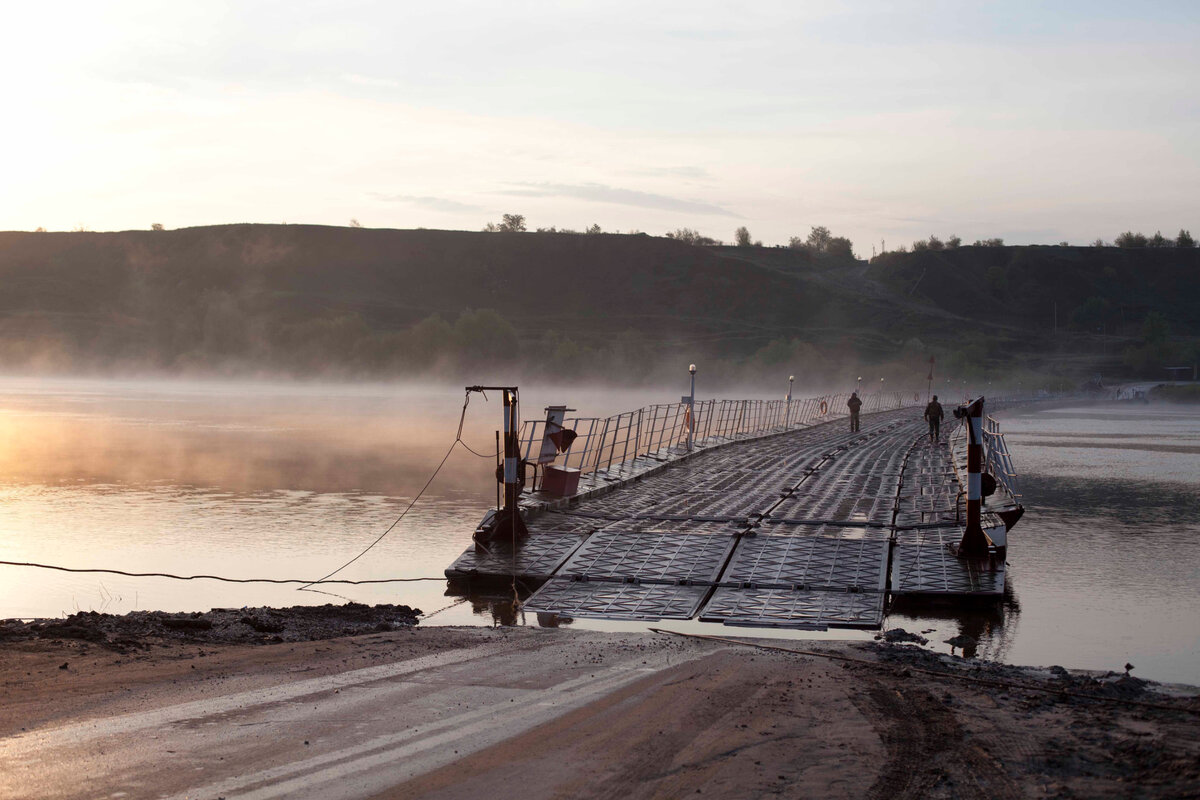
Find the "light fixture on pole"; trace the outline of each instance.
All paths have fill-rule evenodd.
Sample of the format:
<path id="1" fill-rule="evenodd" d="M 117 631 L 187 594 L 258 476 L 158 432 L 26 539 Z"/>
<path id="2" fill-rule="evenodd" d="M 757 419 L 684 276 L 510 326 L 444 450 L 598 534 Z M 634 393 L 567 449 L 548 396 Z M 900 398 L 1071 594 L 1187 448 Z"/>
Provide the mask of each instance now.
<path id="1" fill-rule="evenodd" d="M 788 380 L 788 389 L 786 397 L 784 427 L 790 424 L 790 409 L 792 401 L 793 385 L 795 379 L 795 375 L 789 375 Z"/>
<path id="2" fill-rule="evenodd" d="M 684 398 L 684 402 L 688 404 L 688 452 L 691 452 L 691 434 L 696 428 L 696 365 L 689 363 L 688 367 L 688 371 L 691 375 L 691 394 Z"/>

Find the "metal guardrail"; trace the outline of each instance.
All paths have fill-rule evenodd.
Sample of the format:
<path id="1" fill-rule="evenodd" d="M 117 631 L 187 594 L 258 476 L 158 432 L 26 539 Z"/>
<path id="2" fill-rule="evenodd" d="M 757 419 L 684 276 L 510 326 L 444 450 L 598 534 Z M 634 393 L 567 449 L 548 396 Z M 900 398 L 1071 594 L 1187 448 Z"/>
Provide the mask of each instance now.
<path id="1" fill-rule="evenodd" d="M 985 420 L 983 428 L 983 442 L 985 449 L 985 459 L 988 472 L 1007 490 L 1014 500 L 1019 500 L 1020 496 L 1018 484 L 1018 478 L 1003 434 L 997 421 L 989 415 Z"/>
<path id="2" fill-rule="evenodd" d="M 849 392 L 809 398 L 786 400 L 705 400 L 694 403 L 695 422 L 689 420 L 688 403 L 656 404 L 602 418 L 579 417 L 565 419 L 563 427 L 575 430 L 577 437 L 572 446 L 556 460 L 556 466 L 577 469 L 583 474 L 606 471 L 640 457 L 664 459 L 686 451 L 690 426 L 694 448 L 701 449 L 723 442 L 754 437 L 849 416 L 847 403 Z M 527 461 L 536 459 L 545 431 L 545 419 L 524 421 L 520 433 L 521 455 Z M 862 413 L 917 405 L 922 401 L 909 399 L 899 392 L 878 392 L 863 396 Z"/>

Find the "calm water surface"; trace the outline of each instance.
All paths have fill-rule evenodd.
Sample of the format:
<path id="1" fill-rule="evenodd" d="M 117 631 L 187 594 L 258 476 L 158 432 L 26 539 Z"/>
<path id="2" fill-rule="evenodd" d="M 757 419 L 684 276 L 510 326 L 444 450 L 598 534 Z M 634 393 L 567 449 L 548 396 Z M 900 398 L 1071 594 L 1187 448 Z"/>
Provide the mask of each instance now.
<path id="1" fill-rule="evenodd" d="M 457 387 L 353 386 L 0 379 L 0 560 L 235 577 L 318 578 L 355 555 L 393 522 L 428 478 L 454 439 L 463 400 Z M 952 607 L 893 610 L 885 624 L 928 633 L 933 646 L 949 652 L 944 640 L 964 631 L 979 639 L 978 655 L 1013 662 L 1116 670 L 1128 660 L 1144 678 L 1200 683 L 1200 410 L 1173 406 L 1083 406 L 1000 414 L 1019 473 L 1028 513 L 1014 532 L 1009 558 L 1012 592 L 1002 605 L 968 612 Z M 0 617 L 56 616 L 82 609 L 119 613 L 135 609 L 183 611 L 228 607 L 355 601 L 407 603 L 437 614 L 425 624 L 487 624 L 514 620 L 504 603 L 446 597 L 444 580 L 370 586 L 326 586 L 322 595 L 289 587 L 62 573 L 0 565 Z M 494 497 L 493 464 L 457 448 L 423 500 L 372 552 L 339 575 L 347 579 L 436 577 L 469 544 L 469 534 Z M 547 404 L 563 402 L 595 416 L 673 398 L 678 386 L 658 392 L 602 393 L 585 389 L 524 391 L 526 418 Z M 468 411 L 463 437 L 480 452 L 493 448 L 500 403 L 475 396 Z M 776 633 L 789 638 L 871 638 L 868 632 Z M 669 627 L 722 633 L 739 630 L 692 622 Z M 629 629 L 628 623 L 576 620 L 577 627 Z"/>

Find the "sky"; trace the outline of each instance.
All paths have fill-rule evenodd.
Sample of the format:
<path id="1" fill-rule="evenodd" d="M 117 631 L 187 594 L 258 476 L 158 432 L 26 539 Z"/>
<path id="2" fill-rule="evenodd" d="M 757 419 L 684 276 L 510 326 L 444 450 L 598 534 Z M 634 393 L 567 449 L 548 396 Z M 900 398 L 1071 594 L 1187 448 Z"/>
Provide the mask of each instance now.
<path id="1" fill-rule="evenodd" d="M 766 244 L 781 244 L 819 224 L 853 240 L 859 256 L 924 237 L 1002 238 L 1009 244 L 1108 241 L 1124 230 L 1200 233 L 1200 2 L 797 2 L 622 2 L 304 2 L 93 2 L 5 3 L 0 31 L 0 230 L 117 230 L 248 222 L 476 230 L 508 213 L 523 213 L 530 226 L 664 233 L 684 226 L 729 242 L 740 225 Z"/>

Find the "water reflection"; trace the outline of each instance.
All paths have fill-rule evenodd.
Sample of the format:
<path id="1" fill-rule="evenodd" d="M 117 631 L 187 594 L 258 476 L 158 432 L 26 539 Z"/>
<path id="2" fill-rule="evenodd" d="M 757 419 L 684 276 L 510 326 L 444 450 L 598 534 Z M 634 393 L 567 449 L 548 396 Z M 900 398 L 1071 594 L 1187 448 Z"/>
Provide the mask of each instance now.
<path id="1" fill-rule="evenodd" d="M 930 635 L 935 645 L 947 645 L 948 641 L 961 637 L 962 644 L 951 646 L 951 651 L 959 650 L 964 657 L 979 657 L 991 660 L 1005 661 L 1019 625 L 1021 608 L 1010 578 L 1002 599 L 966 601 L 960 598 L 898 597 L 892 603 L 889 610 L 889 625 L 900 628 L 905 621 L 914 626 L 921 625 L 920 634 Z"/>

